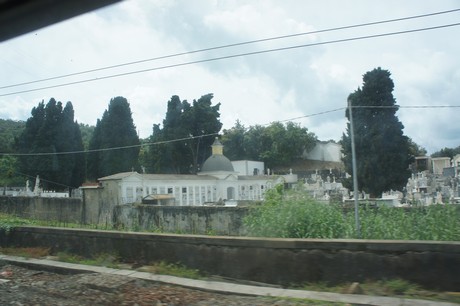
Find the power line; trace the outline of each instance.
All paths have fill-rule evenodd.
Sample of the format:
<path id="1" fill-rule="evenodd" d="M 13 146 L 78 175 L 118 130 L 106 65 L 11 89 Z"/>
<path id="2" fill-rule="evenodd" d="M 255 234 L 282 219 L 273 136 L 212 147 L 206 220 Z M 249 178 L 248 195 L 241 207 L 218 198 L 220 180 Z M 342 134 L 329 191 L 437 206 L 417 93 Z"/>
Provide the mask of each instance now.
<path id="1" fill-rule="evenodd" d="M 95 78 L 71 82 L 25 90 L 7 93 L 5 94 L 0 94 L 0 97 L 23 93 L 32 92 L 41 90 L 61 87 L 95 81 L 142 73 L 147 72 L 184 66 L 201 63 L 211 62 L 221 60 L 268 53 L 282 51 L 290 50 L 308 47 L 355 41 L 397 35 L 419 32 L 444 28 L 459 26 L 460 23 L 453 23 L 451 24 L 441 25 L 437 26 L 408 30 L 371 35 L 348 38 L 316 43 L 297 45 L 285 47 L 249 52 L 212 58 L 181 63 L 145 69 L 122 73 L 109 75 Z"/>
<path id="2" fill-rule="evenodd" d="M 284 122 L 293 121 L 305 118 L 321 115 L 338 111 L 347 109 L 345 108 L 347 107 L 340 107 L 342 108 L 332 109 L 334 110 L 325 111 L 313 114 L 301 116 L 289 119 L 282 120 L 276 122 Z M 268 125 L 267 123 L 266 125 Z"/>
<path id="3" fill-rule="evenodd" d="M 126 149 L 138 147 L 149 146 L 172 143 L 177 142 L 199 138 L 210 136 L 218 135 L 220 133 L 212 133 L 208 134 L 181 138 L 169 140 L 153 142 L 149 142 L 137 145 L 133 145 L 116 147 L 97 149 L 91 150 L 75 151 L 57 152 L 51 153 L 47 152 L 41 153 L 0 153 L 0 156 L 40 156 L 59 155 L 82 154 L 107 151 L 116 150 Z M 352 106 L 352 108 L 389 108 L 393 109 L 398 108 L 416 108 L 420 109 L 425 108 L 460 108 L 460 105 L 444 105 L 438 106 L 420 105 L 418 106 Z M 321 115 L 338 111 L 347 109 L 347 107 L 343 107 L 334 109 L 315 113 L 283 120 L 275 121 L 273 122 L 284 122 L 293 121 L 305 118 Z M 263 124 L 264 125 L 268 125 L 271 123 Z"/>
<path id="4" fill-rule="evenodd" d="M 273 37 L 247 41 L 243 42 L 224 45 L 183 52 L 162 56 L 140 60 L 119 64 L 98 68 L 83 71 L 37 80 L 3 86 L 0 87 L 2 89 L 26 85 L 53 80 L 79 75 L 100 71 L 132 65 L 137 64 L 164 59 L 204 52 L 221 49 L 270 41 L 309 35 L 322 33 L 349 29 L 396 22 L 428 17 L 460 11 L 460 9 L 454 9 L 443 11 L 412 16 L 386 20 L 358 24 L 338 27 L 330 28 L 326 29 L 292 34 Z"/>
<path id="5" fill-rule="evenodd" d="M 45 179 L 41 176 L 39 177 L 40 181 L 42 181 L 47 182 L 52 184 L 61 186 L 69 188 L 78 188 L 78 186 L 76 187 L 67 185 L 60 183 Z M 20 175 L 35 179 L 37 177 L 28 174 L 22 173 L 18 171 L 13 171 L 16 173 Z"/>
<path id="6" fill-rule="evenodd" d="M 357 105 L 355 106 L 350 106 L 353 108 L 372 108 L 383 109 L 387 108 L 391 109 L 408 108 L 414 108 L 418 109 L 429 108 L 460 108 L 460 105 L 435 105 L 431 106 L 427 105 L 415 106 L 401 106 L 397 105 L 389 106 L 363 106 Z"/>
<path id="7" fill-rule="evenodd" d="M 98 149 L 88 150 L 73 151 L 59 152 L 48 152 L 26 153 L 0 153 L 0 156 L 43 156 L 58 155 L 81 154 L 100 152 L 116 150 L 127 149 L 146 146 L 165 144 L 170 143 L 188 140 L 205 137 L 209 136 L 218 135 L 218 133 L 211 133 L 202 135 L 186 137 L 178 139 L 169 140 L 154 142 L 146 143 L 135 145 L 122 146 Z"/>

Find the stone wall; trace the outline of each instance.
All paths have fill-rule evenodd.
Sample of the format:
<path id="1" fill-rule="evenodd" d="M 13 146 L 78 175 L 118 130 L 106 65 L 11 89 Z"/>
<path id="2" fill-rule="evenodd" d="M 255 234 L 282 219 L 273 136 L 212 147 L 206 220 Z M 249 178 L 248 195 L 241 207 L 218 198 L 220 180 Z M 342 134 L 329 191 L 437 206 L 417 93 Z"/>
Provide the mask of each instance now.
<path id="1" fill-rule="evenodd" d="M 179 206 L 128 205 L 127 205 L 114 206 L 113 222 L 117 227 L 131 229 L 156 231 L 174 233 L 201 234 L 227 235 L 232 236 L 240 236 L 246 233 L 243 223 L 243 219 L 248 212 L 248 208 L 242 207 L 225 207 L 217 206 L 213 207 Z"/>
<path id="2" fill-rule="evenodd" d="M 86 190 L 83 199 L 76 198 L 52 198 L 30 197 L 18 197 L 0 196 L 0 212 L 20 217 L 41 220 L 54 221 L 64 223 L 91 224 L 109 227 L 113 225 L 118 228 L 139 230 L 162 231 L 176 233 L 225 235 L 240 236 L 246 233 L 242 221 L 248 210 L 244 207 L 235 207 L 169 206 L 139 205 L 116 205 L 107 199 L 102 199 L 101 194 L 92 190 Z"/>
<path id="3" fill-rule="evenodd" d="M 38 220 L 45 220 L 69 223 L 82 223 L 83 211 L 82 200 L 78 198 L 60 198 L 38 197 L 24 197 L 0 196 L 0 213 L 3 213 L 16 216 L 18 217 L 27 218 Z"/>
<path id="4" fill-rule="evenodd" d="M 194 236 L 69 229 L 34 227 L 19 227 L 7 233 L 0 231 L 0 246 L 35 247 L 49 247 L 55 253 L 63 251 L 88 257 L 103 253 L 112 254 L 127 262 L 135 262 L 143 264 L 158 261 L 181 263 L 188 267 L 216 275 L 282 285 L 309 282 L 326 282 L 332 284 L 347 282 L 401 278 L 434 289 L 457 291 L 460 286 L 460 243 L 456 242 L 386 241 L 362 240 L 283 239 Z"/>

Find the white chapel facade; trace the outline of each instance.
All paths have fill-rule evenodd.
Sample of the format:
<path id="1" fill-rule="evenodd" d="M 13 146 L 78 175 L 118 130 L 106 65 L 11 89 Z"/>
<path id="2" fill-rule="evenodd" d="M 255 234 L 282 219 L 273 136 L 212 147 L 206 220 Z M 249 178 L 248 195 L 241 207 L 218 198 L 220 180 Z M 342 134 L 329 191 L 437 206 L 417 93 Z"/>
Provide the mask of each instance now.
<path id="1" fill-rule="evenodd" d="M 204 163 L 200 172 L 196 175 L 168 174 L 140 174 L 136 172 L 128 172 L 120 173 L 98 179 L 105 195 L 109 197 L 118 204 L 140 203 L 146 200 L 150 200 L 156 204 L 182 206 L 196 206 L 211 205 L 217 203 L 232 206 L 236 205 L 237 201 L 253 201 L 262 200 L 267 189 L 271 188 L 280 183 L 284 183 L 286 179 L 282 176 L 259 174 L 260 170 L 253 169 L 252 175 L 235 171 L 232 162 L 223 155 L 223 147 L 217 137 L 212 146 L 212 154 Z M 259 169 L 261 162 L 252 162 Z M 242 161 L 238 161 L 235 165 L 240 165 Z"/>

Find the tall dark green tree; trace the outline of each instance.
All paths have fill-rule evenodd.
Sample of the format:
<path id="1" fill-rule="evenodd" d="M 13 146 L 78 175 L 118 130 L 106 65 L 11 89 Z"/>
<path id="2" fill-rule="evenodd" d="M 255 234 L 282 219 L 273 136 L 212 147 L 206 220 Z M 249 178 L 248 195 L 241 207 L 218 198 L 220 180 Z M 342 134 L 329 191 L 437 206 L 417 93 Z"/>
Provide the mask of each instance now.
<path id="1" fill-rule="evenodd" d="M 398 108 L 393 94 L 394 84 L 389 71 L 377 68 L 363 75 L 363 86 L 348 96 L 352 109 L 357 167 L 357 175 L 358 187 L 372 196 L 379 196 L 385 191 L 402 189 L 410 176 L 409 166 L 412 160 L 409 138 L 403 134 L 404 127 L 396 115 Z M 343 160 L 347 172 L 352 174 L 352 163 L 350 126 L 348 122 L 346 134 L 343 134 L 341 142 L 344 156 Z M 350 119 L 348 109 L 345 116 Z M 350 180 L 347 187 L 352 188 Z"/>
<path id="2" fill-rule="evenodd" d="M 167 142 L 158 146 L 160 157 L 157 153 L 156 163 L 157 167 L 157 172 L 166 173 L 190 173 L 191 157 L 191 153 L 187 146 L 187 142 L 183 141 L 178 141 L 168 142 L 171 140 L 183 139 L 189 137 L 189 127 L 187 123 L 184 119 L 184 111 L 190 109 L 190 104 L 186 101 L 181 101 L 178 95 L 173 95 L 168 103 L 166 115 L 163 121 L 163 129 L 160 130 L 159 124 L 155 126 L 153 136 L 158 140 Z"/>
<path id="3" fill-rule="evenodd" d="M 32 155 L 25 155 L 20 157 L 20 171 L 29 176 L 34 176 L 38 175 L 42 178 L 41 182 L 46 189 L 64 190 L 68 188 L 78 188 L 84 180 L 84 162 L 83 147 L 78 123 L 74 121 L 74 111 L 71 102 L 68 102 L 63 109 L 62 103 L 52 98 L 46 105 L 42 102 L 31 111 L 32 116 L 27 120 L 25 128 L 23 132 L 18 139 L 17 146 L 20 153 L 26 153 Z M 33 153 L 39 153 L 34 156 Z"/>
<path id="4" fill-rule="evenodd" d="M 150 141 L 158 144 L 150 146 L 147 160 L 148 170 L 157 173 L 195 173 L 199 170 L 199 166 L 203 163 L 210 154 L 210 147 L 213 142 L 216 135 L 220 130 L 222 125 L 219 119 L 220 115 L 219 111 L 220 103 L 212 105 L 213 94 L 207 94 L 196 100 L 191 104 L 185 100 L 182 102 L 178 96 L 172 96 L 168 102 L 166 115 L 163 121 L 163 128 L 158 124 L 154 124 L 153 131 Z"/>
<path id="5" fill-rule="evenodd" d="M 133 120 L 129 104 L 126 98 L 122 97 L 116 97 L 110 100 L 108 109 L 103 114 L 102 118 L 98 120 L 89 145 L 89 149 L 94 152 L 89 154 L 88 161 L 88 178 L 92 180 L 105 176 L 121 172 L 136 170 L 140 170 L 138 159 L 139 157 L 140 143 Z"/>
<path id="6" fill-rule="evenodd" d="M 187 141 L 187 145 L 192 158 L 192 172 L 196 173 L 204 162 L 211 154 L 211 146 L 215 139 L 216 135 L 222 128 L 222 124 L 220 121 L 220 103 L 212 105 L 213 94 L 207 94 L 194 101 L 191 106 L 185 104 L 184 108 L 183 119 L 189 134 L 192 138 Z"/>

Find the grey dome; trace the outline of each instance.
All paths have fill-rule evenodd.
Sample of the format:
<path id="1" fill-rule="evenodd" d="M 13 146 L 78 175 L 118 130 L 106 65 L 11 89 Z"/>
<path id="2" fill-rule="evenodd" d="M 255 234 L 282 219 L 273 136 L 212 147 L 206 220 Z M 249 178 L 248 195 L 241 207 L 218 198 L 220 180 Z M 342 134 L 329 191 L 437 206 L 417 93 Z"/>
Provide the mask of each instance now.
<path id="1" fill-rule="evenodd" d="M 233 172 L 235 171 L 231 162 L 228 158 L 223 155 L 217 154 L 213 154 L 205 161 L 202 167 L 201 171 L 204 172 L 228 171 Z"/>

